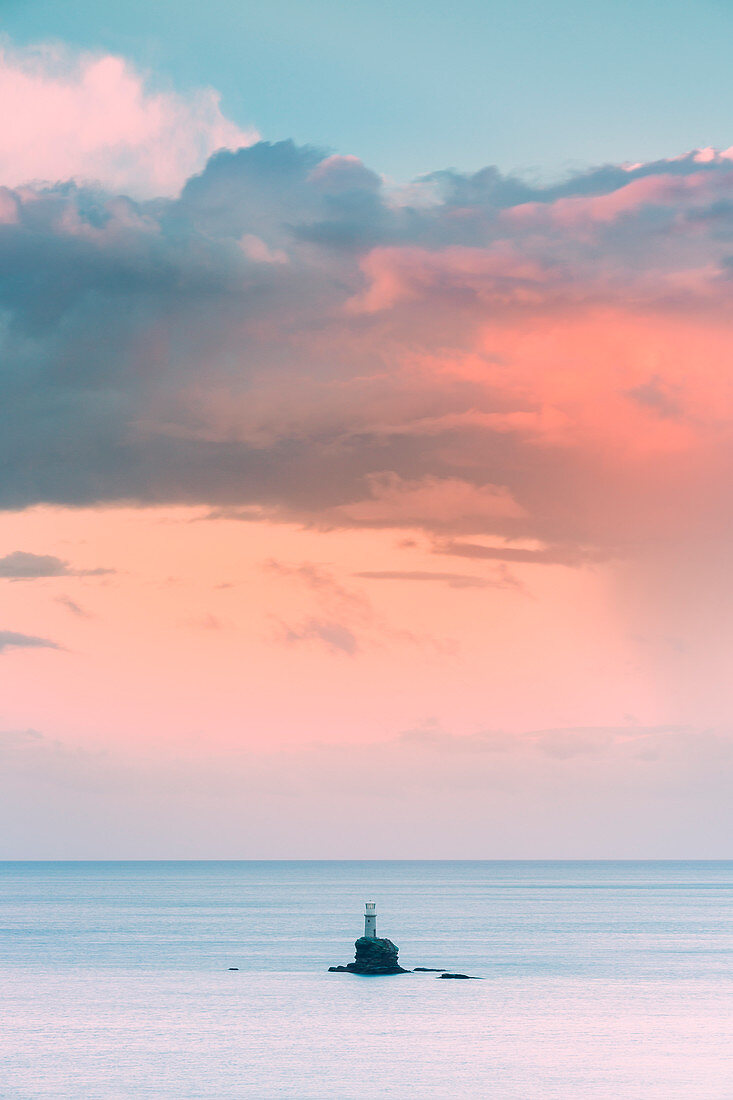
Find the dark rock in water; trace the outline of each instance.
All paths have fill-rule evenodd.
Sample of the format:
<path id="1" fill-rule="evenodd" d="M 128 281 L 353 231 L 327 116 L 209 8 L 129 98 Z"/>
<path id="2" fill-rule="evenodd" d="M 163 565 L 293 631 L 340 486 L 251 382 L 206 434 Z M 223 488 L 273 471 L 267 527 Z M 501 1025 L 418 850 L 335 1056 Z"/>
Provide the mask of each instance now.
<path id="1" fill-rule="evenodd" d="M 239 971 L 239 968 L 237 967 L 229 967 L 228 970 L 231 971 Z"/>
<path id="2" fill-rule="evenodd" d="M 345 972 L 363 975 L 385 975 L 409 973 L 398 964 L 398 948 L 391 940 L 379 938 L 361 937 L 355 942 L 355 961 L 346 966 L 330 967 L 329 972 Z"/>
<path id="3" fill-rule="evenodd" d="M 425 973 L 429 972 L 440 973 L 445 973 L 445 971 L 441 968 L 414 967 L 413 972 L 421 972 Z"/>
<path id="4" fill-rule="evenodd" d="M 480 980 L 476 976 L 472 976 L 459 973 L 449 973 L 445 972 L 440 975 L 440 979 L 455 979 L 476 980 Z"/>
<path id="5" fill-rule="evenodd" d="M 368 974 L 384 974 L 407 973 L 398 963 L 398 947 L 390 940 L 386 938 L 376 938 L 360 937 L 355 943 L 355 963 L 349 964 L 348 969 L 355 973 Z"/>

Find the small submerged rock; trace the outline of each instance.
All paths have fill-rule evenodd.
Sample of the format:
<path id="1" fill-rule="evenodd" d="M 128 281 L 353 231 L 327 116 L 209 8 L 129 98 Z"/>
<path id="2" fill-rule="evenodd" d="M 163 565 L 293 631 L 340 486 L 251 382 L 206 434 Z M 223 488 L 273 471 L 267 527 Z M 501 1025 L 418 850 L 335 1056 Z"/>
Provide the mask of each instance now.
<path id="1" fill-rule="evenodd" d="M 239 971 L 239 968 L 237 967 L 229 967 L 228 970 L 231 971 Z"/>
<path id="2" fill-rule="evenodd" d="M 453 979 L 476 980 L 480 980 L 477 976 L 473 976 L 460 973 L 453 973 L 443 972 L 440 976 L 440 978 L 445 979 Z"/>
<path id="3" fill-rule="evenodd" d="M 445 973 L 444 968 L 415 967 L 413 972 L 418 973 Z"/>

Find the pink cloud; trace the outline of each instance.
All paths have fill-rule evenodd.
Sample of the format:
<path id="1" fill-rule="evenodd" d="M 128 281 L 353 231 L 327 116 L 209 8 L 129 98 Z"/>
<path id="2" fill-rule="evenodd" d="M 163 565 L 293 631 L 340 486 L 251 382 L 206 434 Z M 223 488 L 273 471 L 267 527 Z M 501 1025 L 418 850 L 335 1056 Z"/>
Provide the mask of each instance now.
<path id="1" fill-rule="evenodd" d="M 140 195 L 175 194 L 190 175 L 202 168 L 207 158 L 219 148 L 236 148 L 253 143 L 256 133 L 243 130 L 222 114 L 217 93 L 208 88 L 185 96 L 171 91 L 155 91 L 148 87 L 143 76 L 122 58 L 110 55 L 73 54 L 51 46 L 35 50 L 5 50 L 0 53 L 0 98 L 6 106 L 0 138 L 0 179 L 10 188 L 32 181 L 96 181 L 111 190 Z"/>
<path id="2" fill-rule="evenodd" d="M 503 214 L 506 224 L 538 229 L 544 226 L 554 225 L 570 229 L 580 228 L 587 223 L 609 223 L 622 216 L 638 210 L 646 205 L 673 207 L 681 205 L 691 206 L 698 196 L 704 201 L 710 197 L 711 188 L 720 183 L 700 175 L 678 176 L 663 174 L 640 177 L 607 194 L 560 198 L 552 204 L 537 202 L 516 205 Z M 699 163 L 710 163 L 706 160 Z"/>
<path id="3" fill-rule="evenodd" d="M 277 264 L 288 263 L 287 253 L 281 249 L 272 249 L 259 237 L 254 234 L 245 234 L 240 242 L 242 250 L 247 257 L 255 263 Z"/>
<path id="4" fill-rule="evenodd" d="M 541 264 L 530 256 L 522 255 L 508 242 L 501 241 L 487 248 L 455 246 L 439 250 L 413 247 L 379 247 L 371 250 L 362 263 L 362 270 L 369 281 L 367 289 L 349 302 L 348 307 L 351 311 L 369 313 L 390 308 L 399 302 L 419 299 L 432 291 L 448 293 L 452 290 L 468 290 L 479 295 L 489 294 L 506 300 L 529 301 L 533 296 L 533 284 L 542 282 L 544 275 Z"/>

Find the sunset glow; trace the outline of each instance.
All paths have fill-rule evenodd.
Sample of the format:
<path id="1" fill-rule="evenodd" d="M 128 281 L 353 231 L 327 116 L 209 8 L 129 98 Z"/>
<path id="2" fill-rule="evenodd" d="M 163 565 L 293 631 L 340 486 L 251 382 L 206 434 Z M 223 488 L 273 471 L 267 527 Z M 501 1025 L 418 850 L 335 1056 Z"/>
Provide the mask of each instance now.
<path id="1" fill-rule="evenodd" d="M 713 837 L 731 767 L 733 690 L 730 686 L 733 421 L 731 281 L 732 153 L 705 147 L 644 163 L 602 164 L 544 183 L 489 167 L 473 172 L 442 169 L 401 184 L 354 154 L 259 138 L 254 128 L 226 117 L 216 90 L 162 90 L 121 55 L 6 45 L 0 64 L 0 93 L 23 104 L 0 133 L 0 234 L 3 361 L 0 551 L 3 752 L 9 777 L 3 833 L 9 850 L 35 856 L 41 837 L 16 815 L 39 803 L 63 854 L 95 855 L 102 842 L 121 854 L 211 854 L 275 855 L 368 854 L 358 822 L 342 825 L 343 799 L 383 798 L 382 834 L 407 821 L 398 855 L 445 855 L 460 841 L 471 855 L 615 855 L 718 854 Z M 401 780 L 383 787 L 376 751 Z M 605 822 L 623 809 L 625 827 L 610 838 Z"/>

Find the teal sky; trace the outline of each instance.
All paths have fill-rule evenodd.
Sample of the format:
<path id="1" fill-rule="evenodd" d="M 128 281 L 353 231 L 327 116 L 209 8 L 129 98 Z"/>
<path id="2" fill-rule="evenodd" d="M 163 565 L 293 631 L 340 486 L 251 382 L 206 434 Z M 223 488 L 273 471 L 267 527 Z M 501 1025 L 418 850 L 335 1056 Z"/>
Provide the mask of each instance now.
<path id="1" fill-rule="evenodd" d="M 450 4 L 429 0 L 307 0 L 271 0 L 267 3 L 236 0 L 126 0 L 115 5 L 91 0 L 2 0 L 2 32 L 17 45 L 58 39 L 72 46 L 118 52 L 180 89 L 209 84 L 222 92 L 223 110 L 241 124 L 254 124 L 268 140 L 287 137 L 358 155 L 377 169 L 399 179 L 448 166 L 469 170 L 488 164 L 552 174 L 589 163 L 652 159 L 709 144 L 724 148 L 733 143 L 733 71 L 730 64 L 733 12 L 726 1 L 616 0 L 612 2 L 456 0 Z"/>

